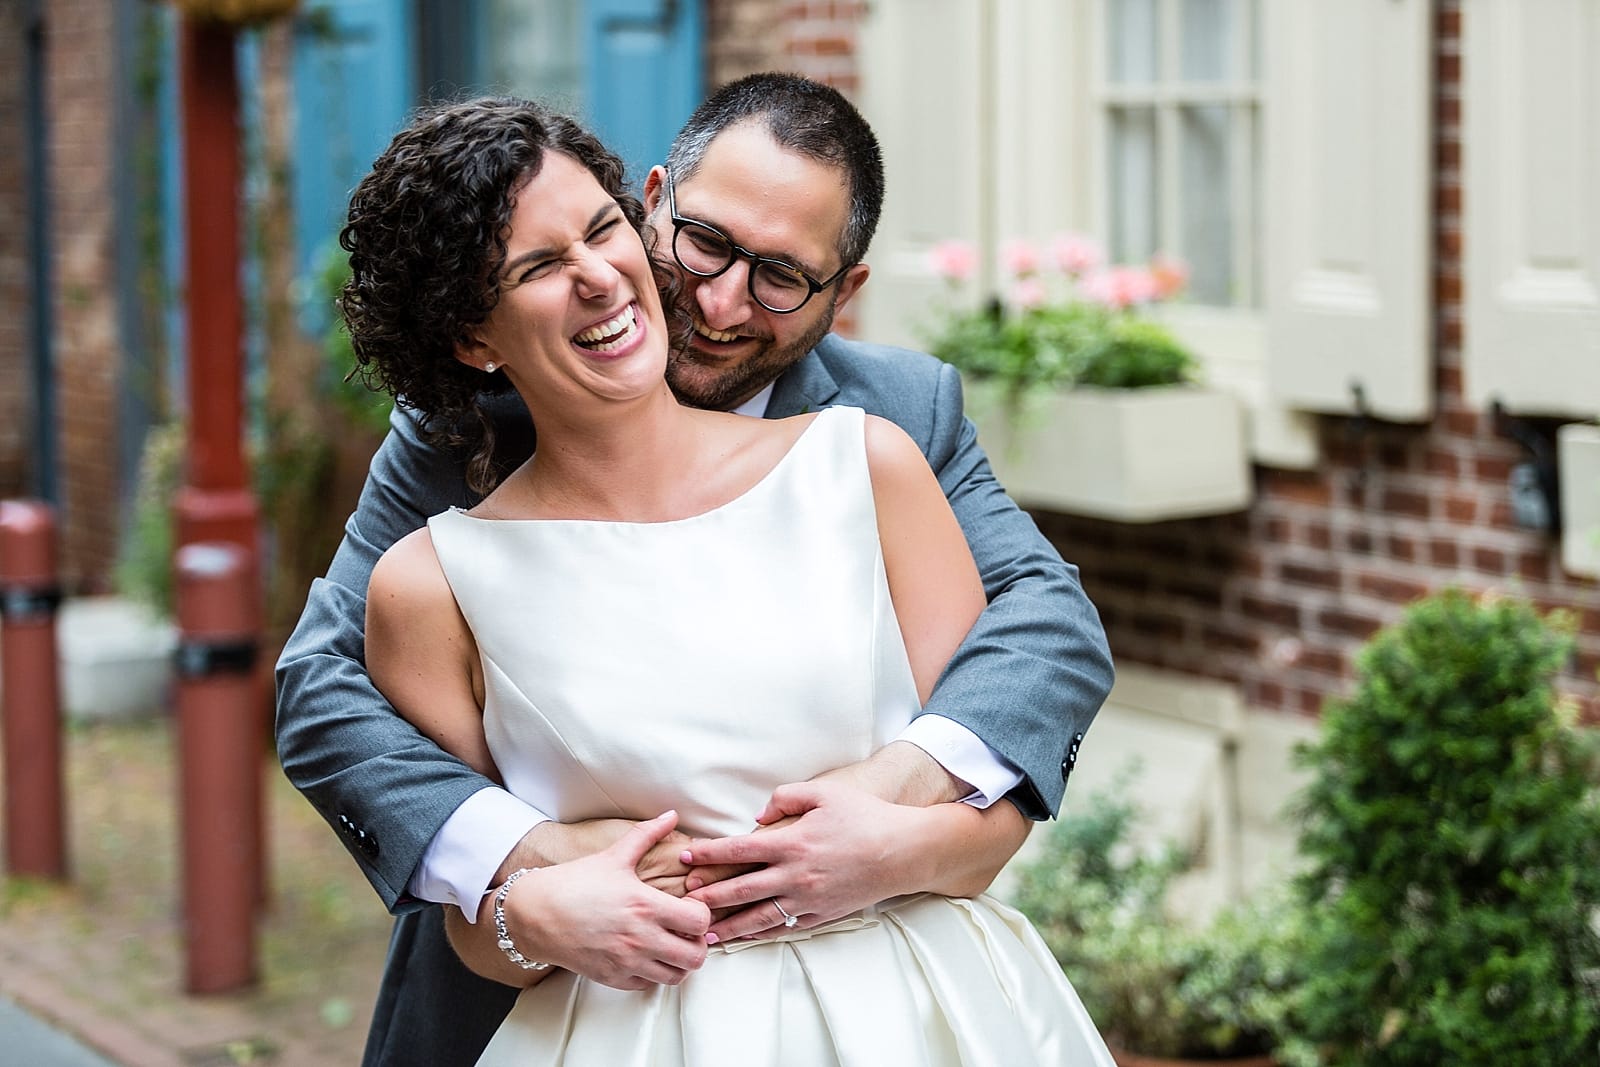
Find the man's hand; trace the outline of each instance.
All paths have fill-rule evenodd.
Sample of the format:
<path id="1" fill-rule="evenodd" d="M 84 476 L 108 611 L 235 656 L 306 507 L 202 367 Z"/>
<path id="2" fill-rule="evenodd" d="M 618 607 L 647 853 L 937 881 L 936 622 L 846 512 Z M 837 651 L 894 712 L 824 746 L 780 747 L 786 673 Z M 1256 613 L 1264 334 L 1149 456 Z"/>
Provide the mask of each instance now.
<path id="1" fill-rule="evenodd" d="M 697 870 L 689 879 L 691 887 L 702 881 L 701 866 L 719 870 L 730 865 L 746 872 L 692 888 L 688 897 L 713 909 L 740 909 L 720 917 L 710 928 L 719 941 L 780 931 L 781 915 L 771 901 L 776 897 L 803 929 L 829 922 L 896 895 L 920 888 L 929 880 L 924 850 L 918 848 L 921 809 L 891 803 L 845 782 L 825 776 L 817 781 L 780 787 L 756 820 L 763 825 L 750 835 L 692 842 L 681 858 Z"/>
<path id="2" fill-rule="evenodd" d="M 503 908 L 510 937 L 523 956 L 553 964 L 615 989 L 640 990 L 654 984 L 677 984 L 705 961 L 710 912 L 702 902 L 674 897 L 640 882 L 635 870 L 649 851 L 674 831 L 677 815 L 672 811 L 647 822 L 632 824 L 613 844 L 596 854 L 532 872 L 516 882 L 506 897 Z M 451 925 L 452 941 L 465 962 L 477 973 L 511 984 L 527 984 L 531 972 L 520 972 L 499 952 L 492 915 L 493 897 L 485 897 L 475 929 L 466 930 L 464 922 Z"/>
<path id="3" fill-rule="evenodd" d="M 497 887 L 516 869 L 548 867 L 594 855 L 614 845 L 638 824 L 626 819 L 597 819 L 569 824 L 546 820 L 528 831 L 496 872 L 494 883 Z M 691 839 L 674 829 L 649 848 L 637 865 L 638 878 L 647 885 L 680 898 L 686 894 L 685 876 L 691 871 L 678 857 Z"/>

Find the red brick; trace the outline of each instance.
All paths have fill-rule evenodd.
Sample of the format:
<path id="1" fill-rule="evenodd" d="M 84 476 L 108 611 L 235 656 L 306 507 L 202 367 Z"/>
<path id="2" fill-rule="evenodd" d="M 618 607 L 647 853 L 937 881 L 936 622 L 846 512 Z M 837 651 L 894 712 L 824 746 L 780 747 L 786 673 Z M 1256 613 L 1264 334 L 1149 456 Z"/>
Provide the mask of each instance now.
<path id="1" fill-rule="evenodd" d="M 1461 474 L 1461 460 L 1456 454 L 1437 448 L 1432 448 L 1427 451 L 1425 458 L 1425 469 L 1428 474 L 1456 480 Z"/>
<path id="2" fill-rule="evenodd" d="M 1504 552 L 1494 549 L 1483 547 L 1477 547 L 1472 550 L 1471 555 L 1473 566 L 1480 571 L 1499 576 L 1506 576 L 1509 571 L 1509 560 Z"/>
<path id="3" fill-rule="evenodd" d="M 1394 514 L 1405 515 L 1420 518 L 1427 518 L 1430 514 L 1430 504 L 1428 496 L 1420 492 L 1397 489 L 1386 489 L 1382 496 L 1382 507 L 1384 511 Z"/>
<path id="4" fill-rule="evenodd" d="M 1291 602 L 1268 599 L 1254 595 L 1246 594 L 1240 598 L 1240 611 L 1246 618 L 1284 628 L 1292 631 L 1298 628 L 1300 621 L 1300 609 Z"/>
<path id="5" fill-rule="evenodd" d="M 1451 522 L 1461 524 L 1471 524 L 1476 520 L 1478 513 L 1478 504 L 1475 498 L 1456 493 L 1450 493 L 1444 497 L 1444 516 Z"/>
<path id="6" fill-rule="evenodd" d="M 1272 497 L 1303 504 L 1328 507 L 1332 501 L 1331 487 L 1325 474 L 1318 472 L 1299 472 L 1268 470 L 1263 476 L 1263 493 Z"/>
<path id="7" fill-rule="evenodd" d="M 1413 538 L 1395 535 L 1388 537 L 1387 546 L 1389 554 L 1396 559 L 1406 562 L 1417 562 L 1419 554 L 1418 543 Z"/>
<path id="8" fill-rule="evenodd" d="M 1339 609 L 1326 609 L 1317 614 L 1317 626 L 1329 631 L 1365 640 L 1378 630 L 1382 624 L 1378 620 Z"/>
<path id="9" fill-rule="evenodd" d="M 1508 482 L 1511 472 L 1517 461 L 1507 456 L 1499 455 L 1480 454 L 1474 457 L 1473 466 L 1474 476 L 1481 480 L 1491 482 L 1502 488 Z"/>
<path id="10" fill-rule="evenodd" d="M 1406 605 L 1430 592 L 1428 585 L 1421 582 L 1372 573 L 1364 573 L 1358 577 L 1357 588 L 1363 593 L 1397 605 Z"/>
<path id="11" fill-rule="evenodd" d="M 1305 564 L 1293 562 L 1281 563 L 1279 570 L 1283 580 L 1289 583 L 1321 589 L 1337 589 L 1339 585 L 1338 571 L 1330 567 Z"/>

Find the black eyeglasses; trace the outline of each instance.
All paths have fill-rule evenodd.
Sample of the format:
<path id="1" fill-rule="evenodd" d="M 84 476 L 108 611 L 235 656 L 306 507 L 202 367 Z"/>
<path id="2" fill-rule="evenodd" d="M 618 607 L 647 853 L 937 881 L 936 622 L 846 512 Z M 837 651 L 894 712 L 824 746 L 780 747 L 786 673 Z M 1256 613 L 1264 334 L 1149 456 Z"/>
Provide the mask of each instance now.
<path id="1" fill-rule="evenodd" d="M 751 297 L 764 308 L 775 313 L 786 314 L 799 310 L 811 297 L 836 283 L 853 264 L 847 264 L 826 280 L 819 281 L 791 263 L 759 255 L 740 246 L 710 224 L 680 216 L 677 211 L 672 173 L 667 169 L 666 178 L 670 213 L 674 228 L 672 246 L 674 257 L 683 269 L 698 277 L 714 278 L 727 271 L 738 257 L 746 259 L 752 264 L 748 274 L 748 286 Z"/>

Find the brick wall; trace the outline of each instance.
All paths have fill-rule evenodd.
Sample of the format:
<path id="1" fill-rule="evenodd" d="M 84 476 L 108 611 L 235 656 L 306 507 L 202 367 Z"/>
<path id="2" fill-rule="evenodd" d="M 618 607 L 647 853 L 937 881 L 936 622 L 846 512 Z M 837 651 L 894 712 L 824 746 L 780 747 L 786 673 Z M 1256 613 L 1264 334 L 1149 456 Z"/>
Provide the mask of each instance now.
<path id="1" fill-rule="evenodd" d="M 706 12 L 706 76 L 709 86 L 720 86 L 747 74 L 783 67 L 784 30 L 780 9 L 781 0 L 708 0 Z"/>
<path id="2" fill-rule="evenodd" d="M 29 296 L 26 112 L 26 63 L 22 4 L 8 3 L 0 6 L 0 111 L 0 499 L 21 496 L 28 488 L 27 456 L 31 426 Z"/>
<path id="3" fill-rule="evenodd" d="M 1562 684 L 1582 701 L 1584 718 L 1600 723 L 1600 587 L 1563 574 L 1554 540 L 1513 525 L 1507 483 L 1512 466 L 1526 457 L 1521 447 L 1498 434 L 1489 413 L 1468 406 L 1462 392 L 1462 207 L 1461 160 L 1460 31 L 1464 0 L 1441 0 L 1436 15 L 1435 356 L 1438 415 L 1428 425 L 1406 426 L 1327 417 L 1319 420 L 1323 461 L 1313 473 L 1258 470 L 1258 502 L 1244 515 L 1139 527 L 1042 514 L 1040 525 L 1068 558 L 1081 565 L 1085 586 L 1103 613 L 1117 658 L 1236 682 L 1252 706 L 1316 715 L 1327 697 L 1350 690 L 1354 652 L 1375 629 L 1396 619 L 1405 605 L 1419 595 L 1450 585 L 1524 593 L 1543 607 L 1573 609 L 1581 618 L 1578 653 Z"/>
<path id="4" fill-rule="evenodd" d="M 53 305 L 60 434 L 63 573 L 69 588 L 103 588 L 115 555 L 118 519 L 116 427 L 120 351 L 116 313 L 112 163 L 116 55 L 113 5 L 103 0 L 48 0 L 45 6 L 49 162 L 50 166 Z"/>

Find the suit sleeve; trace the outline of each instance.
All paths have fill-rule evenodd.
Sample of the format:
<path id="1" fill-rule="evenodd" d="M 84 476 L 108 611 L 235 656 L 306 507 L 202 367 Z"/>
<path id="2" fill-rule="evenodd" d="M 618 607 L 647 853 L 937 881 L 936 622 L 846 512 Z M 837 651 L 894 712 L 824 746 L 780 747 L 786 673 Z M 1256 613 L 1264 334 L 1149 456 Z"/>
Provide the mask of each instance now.
<path id="1" fill-rule="evenodd" d="M 399 715 L 369 681 L 364 662 L 365 595 L 372 567 L 387 547 L 451 503 L 466 503 L 460 460 L 422 442 L 413 418 L 397 409 L 388 435 L 376 454 L 358 504 L 326 576 L 313 582 L 303 614 L 277 662 L 277 750 L 286 775 L 331 825 L 391 911 L 421 905 L 404 895 L 408 880 L 439 827 L 469 795 L 496 785 L 438 747 Z"/>
<path id="2" fill-rule="evenodd" d="M 1077 568 L 1066 562 L 995 479 L 972 422 L 964 416 L 960 380 L 953 367 L 941 366 L 928 456 L 971 547 L 990 602 L 941 676 L 925 710 L 958 721 L 1023 771 L 1024 780 L 1008 797 L 1031 819 L 1048 819 L 1058 810 L 1082 740 L 1112 685 L 1113 667 L 1102 624 L 1079 581 Z"/>

